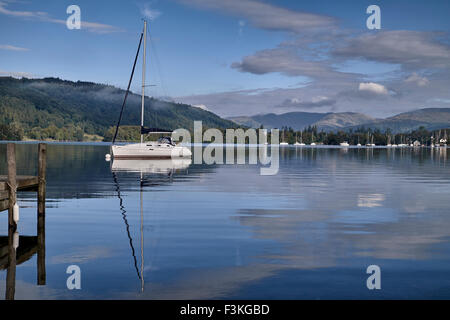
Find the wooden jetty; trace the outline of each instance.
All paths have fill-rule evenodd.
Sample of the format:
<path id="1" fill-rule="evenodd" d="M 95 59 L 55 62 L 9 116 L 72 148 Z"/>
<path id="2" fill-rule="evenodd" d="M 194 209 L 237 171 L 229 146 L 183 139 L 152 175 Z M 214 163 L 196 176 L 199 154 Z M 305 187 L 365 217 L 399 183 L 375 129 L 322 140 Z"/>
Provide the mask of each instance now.
<path id="1" fill-rule="evenodd" d="M 28 260 L 35 253 L 37 253 L 37 285 L 46 285 L 45 254 L 45 206 L 46 180 L 46 144 L 38 144 L 38 176 L 17 176 L 16 171 L 16 159 L 15 144 L 9 143 L 7 146 L 7 161 L 8 171 L 7 176 L 0 176 L 0 213 L 8 209 L 8 236 L 4 238 L 0 236 L 0 269 L 7 269 L 6 286 L 6 291 L 5 298 L 9 300 L 14 299 L 15 291 L 15 285 L 16 265 Z M 33 191 L 37 192 L 37 236 L 28 237 L 20 236 L 17 231 L 17 222 L 14 217 L 18 191 Z"/>

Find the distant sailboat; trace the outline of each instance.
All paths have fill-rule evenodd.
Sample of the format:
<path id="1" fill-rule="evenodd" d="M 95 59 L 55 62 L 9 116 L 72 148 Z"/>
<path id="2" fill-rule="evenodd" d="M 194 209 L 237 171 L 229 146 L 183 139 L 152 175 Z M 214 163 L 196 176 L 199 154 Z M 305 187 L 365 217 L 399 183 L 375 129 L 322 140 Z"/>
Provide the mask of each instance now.
<path id="1" fill-rule="evenodd" d="M 144 142 L 144 134 L 149 134 L 153 133 L 160 134 L 169 134 L 173 133 L 169 130 L 154 128 L 144 128 L 144 121 L 145 83 L 146 51 L 147 24 L 144 20 L 144 28 L 140 38 L 139 44 L 134 63 L 131 76 L 125 96 L 120 115 L 117 125 L 111 149 L 113 157 L 117 159 L 164 159 L 182 157 L 191 157 L 192 153 L 188 148 L 175 144 L 170 136 L 162 137 L 156 141 Z M 140 143 L 124 145 L 115 145 L 116 140 L 125 104 L 129 91 L 141 45 L 143 38 L 144 40 L 142 75 L 141 120 L 140 126 L 141 139 Z"/>
<path id="2" fill-rule="evenodd" d="M 372 147 L 376 145 L 373 142 L 373 135 L 370 135 L 369 131 L 367 134 L 367 143 L 370 139 L 371 142 L 366 144 L 367 147 Z"/>
<path id="3" fill-rule="evenodd" d="M 285 139 L 284 129 L 282 132 L 282 142 L 280 142 L 280 147 L 281 145 L 285 146 L 290 144 L 289 143 L 284 141 Z"/>
<path id="4" fill-rule="evenodd" d="M 316 143 L 314 141 L 314 134 L 315 133 L 311 132 L 311 144 L 310 145 L 312 146 L 316 146 Z"/>
<path id="5" fill-rule="evenodd" d="M 392 147 L 391 141 L 391 137 L 389 134 L 387 137 L 387 145 L 385 146 L 389 147 Z"/>
<path id="6" fill-rule="evenodd" d="M 300 132 L 300 142 L 297 141 L 297 138 L 295 143 L 294 145 L 298 146 L 302 146 L 306 145 L 302 142 L 302 132 Z"/>
<path id="7" fill-rule="evenodd" d="M 440 146 L 445 148 L 446 146 L 447 148 L 447 133 L 445 129 L 443 138 L 439 140 L 440 144 Z"/>

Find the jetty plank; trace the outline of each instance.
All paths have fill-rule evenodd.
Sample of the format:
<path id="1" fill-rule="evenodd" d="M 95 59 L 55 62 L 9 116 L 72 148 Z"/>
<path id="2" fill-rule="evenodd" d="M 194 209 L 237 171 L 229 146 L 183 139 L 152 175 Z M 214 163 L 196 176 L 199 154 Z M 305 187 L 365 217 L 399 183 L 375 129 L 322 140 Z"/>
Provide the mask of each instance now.
<path id="1" fill-rule="evenodd" d="M 7 199 L 3 199 L 5 200 L 0 200 L 0 212 L 8 209 L 9 207 L 9 200 Z"/>
<path id="2" fill-rule="evenodd" d="M 32 188 L 36 188 L 38 186 L 39 180 L 37 176 L 18 176 L 16 177 L 17 189 L 20 190 Z M 8 177 L 4 175 L 0 175 L 0 191 L 7 191 L 8 189 L 7 183 L 8 179 Z"/>
<path id="3" fill-rule="evenodd" d="M 7 191 L 0 191 L 0 200 L 3 200 L 8 199 L 9 195 L 9 192 Z"/>

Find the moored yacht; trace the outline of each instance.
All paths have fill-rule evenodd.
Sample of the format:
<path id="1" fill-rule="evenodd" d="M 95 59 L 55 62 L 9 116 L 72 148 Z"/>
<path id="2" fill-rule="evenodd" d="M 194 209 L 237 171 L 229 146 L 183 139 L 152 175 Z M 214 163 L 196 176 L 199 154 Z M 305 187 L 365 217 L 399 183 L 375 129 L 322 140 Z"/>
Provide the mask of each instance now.
<path id="1" fill-rule="evenodd" d="M 119 159 L 166 159 L 182 157 L 191 157 L 192 153 L 188 148 L 182 146 L 178 146 L 174 143 L 170 137 L 164 137 L 155 141 L 151 141 L 143 143 L 130 144 L 126 145 L 112 145 L 112 151 L 114 158 Z"/>
<path id="2" fill-rule="evenodd" d="M 127 90 L 125 96 L 115 133 L 111 149 L 113 157 L 119 159 L 162 159 L 182 157 L 191 157 L 192 153 L 188 148 L 174 143 L 171 137 L 166 136 L 154 141 L 144 142 L 144 134 L 171 134 L 171 130 L 166 130 L 155 128 L 144 128 L 144 121 L 145 97 L 145 75 L 146 53 L 147 23 L 145 20 L 143 31 L 141 34 L 139 44 Z M 141 45 L 143 39 L 144 41 L 142 72 L 142 84 L 141 107 L 141 132 L 140 143 L 121 145 L 117 145 L 115 144 L 124 108 L 129 91 Z"/>

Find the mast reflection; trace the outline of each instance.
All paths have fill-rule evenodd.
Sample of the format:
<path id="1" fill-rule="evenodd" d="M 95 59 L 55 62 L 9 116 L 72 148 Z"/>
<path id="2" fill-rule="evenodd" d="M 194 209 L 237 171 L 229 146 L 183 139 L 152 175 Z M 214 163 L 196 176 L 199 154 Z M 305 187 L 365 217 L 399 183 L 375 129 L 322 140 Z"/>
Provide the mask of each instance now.
<path id="1" fill-rule="evenodd" d="M 192 159 L 182 158 L 175 159 L 147 160 L 114 159 L 111 166 L 112 175 L 115 185 L 121 213 L 125 224 L 134 263 L 135 269 L 141 284 L 141 292 L 144 292 L 144 218 L 144 213 L 143 192 L 145 187 L 157 186 L 161 184 L 160 176 L 164 176 L 169 178 L 171 183 L 173 175 L 177 172 L 188 169 L 192 162 Z M 140 214 L 140 257 L 141 263 L 139 268 L 135 250 L 132 238 L 125 208 L 118 177 L 118 173 L 139 173 Z"/>

